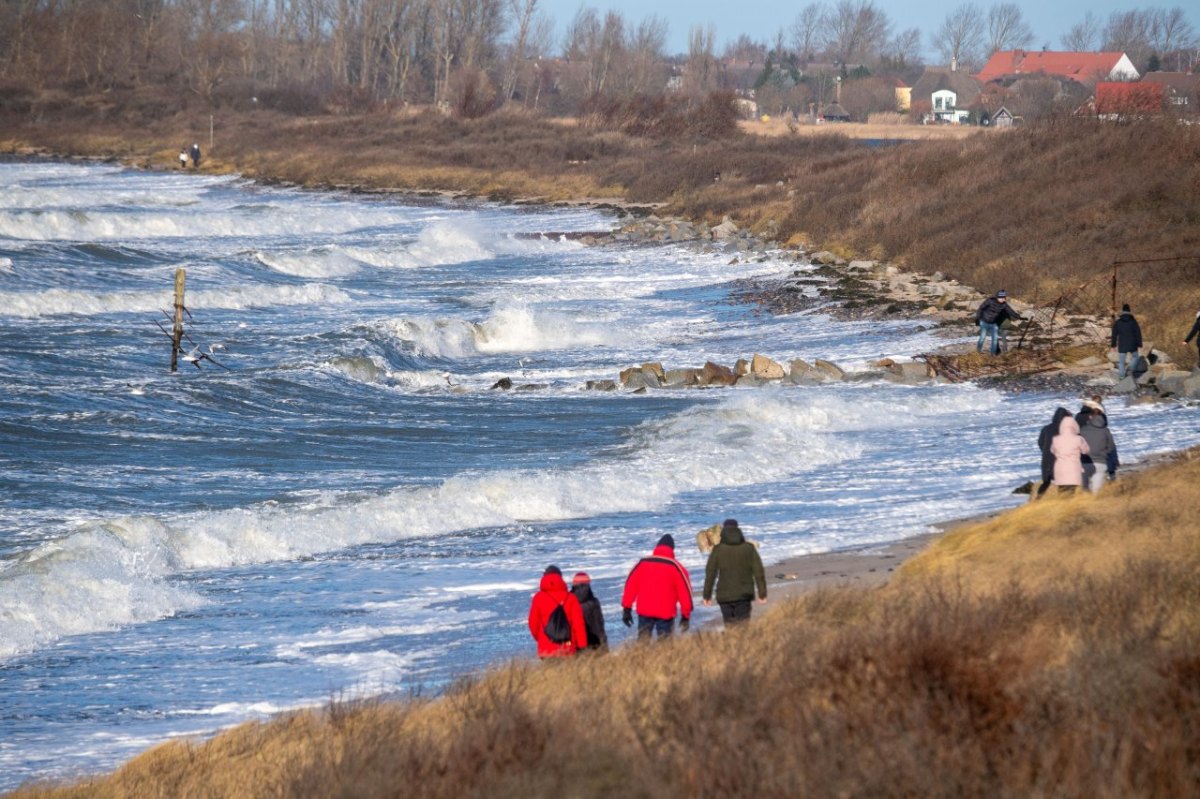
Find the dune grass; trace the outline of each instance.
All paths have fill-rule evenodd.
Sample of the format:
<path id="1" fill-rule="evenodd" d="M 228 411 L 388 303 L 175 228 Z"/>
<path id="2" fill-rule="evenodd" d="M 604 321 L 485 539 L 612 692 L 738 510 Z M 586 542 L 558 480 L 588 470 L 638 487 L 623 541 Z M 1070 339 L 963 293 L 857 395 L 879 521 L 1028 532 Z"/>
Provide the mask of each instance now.
<path id="1" fill-rule="evenodd" d="M 1049 498 L 950 532 L 903 566 L 891 583 L 877 590 L 825 589 L 780 604 L 741 630 L 686 635 L 666 644 L 628 647 L 615 654 L 550 664 L 514 662 L 457 684 L 438 699 L 345 703 L 233 728 L 207 741 L 175 741 L 152 749 L 112 774 L 68 786 L 26 786 L 17 797 L 327 796 L 338 797 L 629 796 L 1184 797 L 1200 795 L 1200 509 L 1190 498 L 1200 477 L 1200 448 L 1161 466 L 1123 478 L 1095 497 Z"/>

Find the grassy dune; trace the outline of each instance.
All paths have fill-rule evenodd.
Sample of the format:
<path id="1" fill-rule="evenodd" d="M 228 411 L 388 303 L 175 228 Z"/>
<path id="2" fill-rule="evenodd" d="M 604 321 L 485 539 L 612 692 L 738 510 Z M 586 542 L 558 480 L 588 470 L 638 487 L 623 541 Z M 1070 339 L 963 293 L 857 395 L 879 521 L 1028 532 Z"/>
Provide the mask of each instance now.
<path id="1" fill-rule="evenodd" d="M 553 664 L 513 663 L 457 685 L 441 699 L 341 704 L 235 728 L 205 742 L 169 742 L 138 757 L 113 774 L 72 786 L 24 788 L 19 797 L 506 796 L 988 796 L 1188 797 L 1200 795 L 1200 507 L 1190 500 L 1200 479 L 1200 448 L 1164 465 L 1120 480 L 1096 497 L 1049 498 L 949 533 L 902 567 L 890 584 L 878 590 L 821 590 L 778 605 L 744 630 L 691 634 L 663 645 L 629 647 L 616 654 Z"/>

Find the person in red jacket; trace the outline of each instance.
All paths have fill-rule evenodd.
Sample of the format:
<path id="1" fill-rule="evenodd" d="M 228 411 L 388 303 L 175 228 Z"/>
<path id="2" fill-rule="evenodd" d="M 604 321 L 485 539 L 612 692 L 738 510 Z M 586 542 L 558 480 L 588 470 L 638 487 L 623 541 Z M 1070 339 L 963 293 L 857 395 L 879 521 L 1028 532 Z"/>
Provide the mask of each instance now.
<path id="1" fill-rule="evenodd" d="M 687 570 L 674 556 L 674 539 L 669 533 L 661 537 L 651 556 L 640 560 L 630 573 L 626 581 L 622 598 L 623 622 L 629 628 L 633 623 L 633 609 L 636 604 L 638 619 L 638 639 L 649 639 L 653 633 L 660 638 L 673 632 L 677 605 L 681 616 L 680 631 L 687 631 L 693 609 L 692 588 Z"/>
<path id="2" fill-rule="evenodd" d="M 530 631 L 537 644 L 537 653 L 540 658 L 571 656 L 587 648 L 587 634 L 581 606 L 576 597 L 570 593 L 558 567 L 553 565 L 547 567 L 540 581 L 539 591 L 532 598 L 528 620 Z M 550 640 L 545 629 L 551 615 L 560 604 L 565 612 L 570 626 L 570 640 L 560 643 Z"/>

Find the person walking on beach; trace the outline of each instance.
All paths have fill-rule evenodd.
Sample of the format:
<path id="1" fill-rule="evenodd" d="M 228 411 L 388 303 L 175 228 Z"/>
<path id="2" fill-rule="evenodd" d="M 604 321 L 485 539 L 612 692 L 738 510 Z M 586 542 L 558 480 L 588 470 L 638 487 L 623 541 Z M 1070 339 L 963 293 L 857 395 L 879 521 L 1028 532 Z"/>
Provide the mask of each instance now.
<path id="1" fill-rule="evenodd" d="M 572 578 L 571 592 L 577 599 L 581 607 L 585 624 L 587 644 L 586 648 L 590 650 L 603 651 L 607 650 L 607 638 L 603 613 L 599 600 L 595 596 L 592 590 L 590 576 L 585 572 L 579 571 Z"/>
<path id="2" fill-rule="evenodd" d="M 1196 338 L 1197 348 L 1197 368 L 1200 369 L 1200 312 L 1197 312 L 1194 324 L 1185 338 L 1182 343 L 1186 346 L 1193 338 Z"/>
<path id="3" fill-rule="evenodd" d="M 766 602 L 767 589 L 763 564 L 756 547 L 746 540 L 735 519 L 726 519 L 722 524 L 720 542 L 712 550 L 707 561 L 702 595 L 705 606 L 711 606 L 715 583 L 717 601 L 720 607 L 724 624 L 728 626 L 749 620 L 756 587 L 760 605 Z"/>
<path id="4" fill-rule="evenodd" d="M 587 647 L 587 636 L 583 613 L 578 600 L 567 588 L 560 569 L 554 565 L 549 565 L 542 576 L 538 592 L 533 595 L 528 617 L 529 630 L 537 645 L 538 658 L 570 657 Z M 565 627 L 560 616 L 554 617 L 560 607 L 565 615 Z"/>
<path id="5" fill-rule="evenodd" d="M 201 151 L 198 143 L 193 143 L 190 150 L 191 159 L 194 168 L 199 168 L 201 161 Z"/>
<path id="6" fill-rule="evenodd" d="M 1070 411 L 1062 407 L 1055 409 L 1051 422 L 1041 429 L 1038 439 L 1038 446 L 1041 453 L 1041 475 L 1042 481 L 1033 498 L 1040 498 L 1045 492 L 1053 480 L 1054 474 L 1055 457 L 1051 449 L 1051 445 L 1058 432 L 1062 419 L 1071 416 Z"/>
<path id="7" fill-rule="evenodd" d="M 1080 434 L 1088 444 L 1088 453 L 1083 455 L 1081 459 L 1083 468 L 1083 488 L 1094 493 L 1101 489 L 1106 477 L 1111 480 L 1115 474 L 1115 446 L 1112 435 L 1108 427 L 1107 418 L 1104 408 L 1098 396 L 1083 400 L 1083 407 L 1075 418 L 1080 427 Z M 1109 468 L 1112 464 L 1111 474 Z"/>
<path id="8" fill-rule="evenodd" d="M 1068 414 L 1060 421 L 1059 431 L 1052 441 L 1051 450 L 1055 457 L 1054 468 L 1054 481 L 1058 488 L 1059 493 L 1076 493 L 1083 482 L 1083 472 L 1082 457 L 1090 452 L 1088 443 L 1080 434 L 1080 427 L 1074 418 Z"/>
<path id="9" fill-rule="evenodd" d="M 687 570 L 674 556 L 674 538 L 666 533 L 659 540 L 651 556 L 641 559 L 633 568 L 627 578 L 622 596 L 623 622 L 627 628 L 633 626 L 633 610 L 636 605 L 639 639 L 648 640 L 654 634 L 660 639 L 673 633 L 677 606 L 680 617 L 680 631 L 688 630 L 693 607 L 691 582 Z"/>
<path id="10" fill-rule="evenodd" d="M 1127 371 L 1126 365 L 1128 357 L 1132 354 L 1130 366 L 1130 371 L 1136 371 L 1138 355 L 1143 343 L 1139 324 L 1132 314 L 1128 304 L 1123 304 L 1121 313 L 1113 323 L 1111 330 L 1111 348 L 1118 352 L 1118 379 L 1124 379 Z"/>
<path id="11" fill-rule="evenodd" d="M 188 160 L 188 156 L 187 147 L 182 147 L 179 156 L 179 169 L 186 169 Z"/>
<path id="12" fill-rule="evenodd" d="M 979 307 L 976 314 L 976 323 L 980 330 L 977 346 L 977 352 L 982 352 L 985 339 L 990 336 L 990 352 L 993 356 L 999 353 L 999 344 L 1000 326 L 1008 319 L 1016 321 L 1024 318 L 1007 303 L 1007 294 L 1005 290 L 1001 289 L 992 297 L 987 298 Z"/>

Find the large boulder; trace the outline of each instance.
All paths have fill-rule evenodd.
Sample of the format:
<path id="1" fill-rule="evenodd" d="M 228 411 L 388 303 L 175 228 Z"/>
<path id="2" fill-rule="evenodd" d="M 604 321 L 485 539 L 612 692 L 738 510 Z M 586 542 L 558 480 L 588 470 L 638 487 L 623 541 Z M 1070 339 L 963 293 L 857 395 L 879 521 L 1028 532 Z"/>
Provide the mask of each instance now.
<path id="1" fill-rule="evenodd" d="M 1114 394 L 1130 394 L 1135 393 L 1138 387 L 1136 380 L 1132 375 L 1128 375 L 1124 378 L 1119 380 L 1110 388 L 1110 392 Z"/>
<path id="2" fill-rule="evenodd" d="M 706 362 L 699 375 L 699 384 L 704 386 L 713 385 L 731 386 L 735 384 L 738 378 L 730 368 L 710 361 Z"/>
<path id="3" fill-rule="evenodd" d="M 632 367 L 622 371 L 619 376 L 622 386 L 629 389 L 661 388 L 662 382 L 655 370 L 648 371 L 640 367 Z"/>
<path id="4" fill-rule="evenodd" d="M 665 372 L 663 381 L 666 387 L 676 387 L 693 386 L 699 384 L 699 376 L 700 370 L 689 368 L 684 369 L 673 369 Z"/>
<path id="5" fill-rule="evenodd" d="M 735 235 L 739 229 L 737 225 L 731 220 L 729 216 L 725 216 L 720 224 L 711 228 L 711 234 L 714 239 L 721 240 L 729 238 Z"/>
<path id="6" fill-rule="evenodd" d="M 824 375 L 828 379 L 838 381 L 845 379 L 845 371 L 834 363 L 827 360 L 819 359 L 814 360 L 814 367 Z"/>
<path id="7" fill-rule="evenodd" d="M 783 367 L 773 360 L 760 354 L 754 354 L 751 360 L 750 369 L 750 373 L 756 377 L 769 380 L 782 379 L 785 374 Z"/>
<path id="8" fill-rule="evenodd" d="M 603 379 L 599 380 L 588 380 L 586 383 L 587 390 L 610 391 L 616 390 L 617 386 L 616 381 L 609 379 Z"/>
<path id="9" fill-rule="evenodd" d="M 794 384 L 799 385 L 812 385 L 823 382 L 826 379 L 824 373 L 803 359 L 798 358 L 790 361 L 789 376 L 789 381 Z"/>

